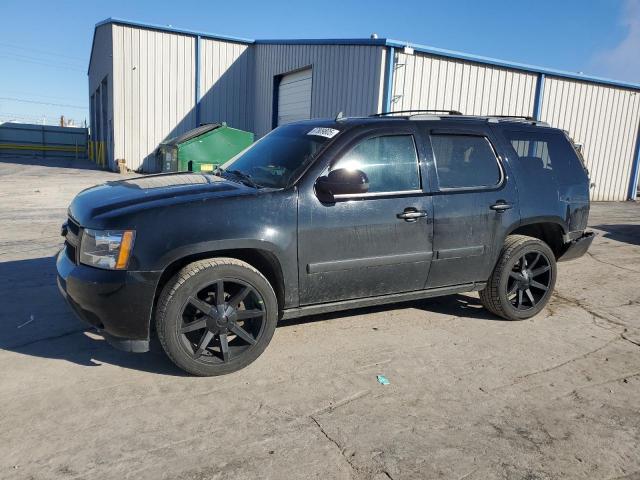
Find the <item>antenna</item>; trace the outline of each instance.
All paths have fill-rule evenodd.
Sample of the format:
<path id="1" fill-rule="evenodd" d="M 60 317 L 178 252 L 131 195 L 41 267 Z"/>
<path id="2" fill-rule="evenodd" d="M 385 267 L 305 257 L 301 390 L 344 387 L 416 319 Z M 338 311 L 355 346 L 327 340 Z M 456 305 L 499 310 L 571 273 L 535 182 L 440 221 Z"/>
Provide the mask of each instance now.
<path id="1" fill-rule="evenodd" d="M 342 111 L 341 111 L 336 115 L 335 120 L 336 122 L 343 121 L 346 117 L 344 116 Z"/>

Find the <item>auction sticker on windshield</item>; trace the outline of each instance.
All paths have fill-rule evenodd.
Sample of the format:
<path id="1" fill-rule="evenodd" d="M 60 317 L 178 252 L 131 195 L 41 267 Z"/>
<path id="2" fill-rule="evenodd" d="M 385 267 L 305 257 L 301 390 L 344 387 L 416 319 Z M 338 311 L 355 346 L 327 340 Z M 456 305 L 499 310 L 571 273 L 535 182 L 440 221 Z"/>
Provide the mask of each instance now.
<path id="1" fill-rule="evenodd" d="M 339 130 L 330 128 L 322 127 L 316 127 L 311 130 L 306 134 L 309 135 L 320 136 L 328 138 L 332 138 L 337 134 L 339 133 Z"/>

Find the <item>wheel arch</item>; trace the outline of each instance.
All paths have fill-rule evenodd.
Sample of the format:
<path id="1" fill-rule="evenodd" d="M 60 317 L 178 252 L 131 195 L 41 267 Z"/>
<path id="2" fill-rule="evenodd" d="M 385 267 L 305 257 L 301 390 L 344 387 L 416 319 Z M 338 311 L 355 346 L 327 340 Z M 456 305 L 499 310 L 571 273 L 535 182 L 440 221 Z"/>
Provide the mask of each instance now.
<path id="1" fill-rule="evenodd" d="M 156 286 L 153 302 L 153 306 L 150 319 L 152 323 L 156 313 L 158 300 L 165 286 L 174 275 L 184 267 L 189 264 L 196 261 L 210 258 L 223 257 L 232 258 L 243 261 L 254 267 L 268 280 L 275 292 L 279 311 L 283 310 L 285 303 L 285 283 L 284 276 L 281 264 L 277 256 L 269 250 L 256 248 L 237 248 L 233 249 L 224 249 L 198 252 L 183 256 L 175 259 L 164 268 Z"/>
<path id="2" fill-rule="evenodd" d="M 520 234 L 536 238 L 546 243 L 552 250 L 557 260 L 566 250 L 566 246 L 564 240 L 567 230 L 566 225 L 561 220 L 554 218 L 545 218 L 532 219 L 521 223 L 513 227 L 506 235 Z"/>

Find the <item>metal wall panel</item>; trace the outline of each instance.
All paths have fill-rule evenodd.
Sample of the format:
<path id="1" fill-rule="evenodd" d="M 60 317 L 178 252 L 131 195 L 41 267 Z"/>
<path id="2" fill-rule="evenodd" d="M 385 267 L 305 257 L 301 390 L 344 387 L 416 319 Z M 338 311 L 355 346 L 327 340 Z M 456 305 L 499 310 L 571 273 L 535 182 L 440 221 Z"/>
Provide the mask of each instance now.
<path id="1" fill-rule="evenodd" d="M 113 121 L 113 70 L 114 66 L 112 57 L 113 51 L 113 26 L 109 23 L 96 28 L 89 70 L 88 74 L 90 99 L 92 97 L 92 113 L 90 121 L 91 138 L 95 141 L 105 142 L 107 165 L 113 165 L 113 133 L 112 129 Z"/>
<path id="2" fill-rule="evenodd" d="M 88 130 L 84 128 L 14 123 L 7 122 L 0 125 L 0 156 L 5 155 L 17 156 L 67 158 L 87 158 L 87 150 Z"/>
<path id="3" fill-rule="evenodd" d="M 313 67 L 313 76 L 311 106 L 311 118 L 333 117 L 340 111 L 349 116 L 367 115 L 378 111 L 382 68 L 382 47 L 376 46 L 344 45 L 324 45 L 256 44 L 255 49 L 255 118 L 254 131 L 258 137 L 267 133 L 272 129 L 275 77 L 300 69 L 308 67 Z"/>
<path id="4" fill-rule="evenodd" d="M 468 115 L 489 115 L 493 114 L 512 115 L 532 115 L 534 102 L 537 75 L 509 69 L 418 53 L 411 55 L 396 51 L 396 59 L 391 104 L 391 111 L 418 109 L 434 109 L 457 110 Z"/>
<path id="5" fill-rule="evenodd" d="M 544 87 L 541 115 L 541 119 L 556 127 L 566 130 L 576 142 L 583 144 L 583 155 L 590 173 L 591 182 L 595 184 L 591 191 L 592 200 L 613 201 L 626 201 L 630 179 L 637 133 L 640 126 L 640 92 L 622 88 L 554 77 L 546 77 Z"/>
<path id="6" fill-rule="evenodd" d="M 150 171 L 156 168 L 154 154 L 155 149 L 162 141 L 195 127 L 195 37 L 114 24 L 113 29 L 113 61 L 114 145 L 115 159 L 125 159 L 128 169 Z"/>
<path id="7" fill-rule="evenodd" d="M 253 127 L 254 60 L 252 47 L 246 44 L 202 38 L 200 45 L 200 118 L 202 123 L 209 122 L 225 122 L 232 127 L 252 131 Z"/>

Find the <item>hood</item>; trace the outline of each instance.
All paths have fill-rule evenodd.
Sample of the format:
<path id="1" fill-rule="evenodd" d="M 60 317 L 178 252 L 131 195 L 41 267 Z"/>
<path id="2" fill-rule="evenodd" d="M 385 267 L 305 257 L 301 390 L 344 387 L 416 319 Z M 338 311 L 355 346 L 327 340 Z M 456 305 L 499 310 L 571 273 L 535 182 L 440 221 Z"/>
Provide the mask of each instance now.
<path id="1" fill-rule="evenodd" d="M 189 173 L 166 174 L 153 175 L 110 182 L 81 191 L 74 199 L 69 207 L 69 215 L 82 226 L 90 226 L 91 220 L 102 215 L 113 213 L 120 210 L 131 210 L 132 208 L 159 207 L 205 198 L 247 194 L 255 192 L 255 189 L 214 175 Z"/>

